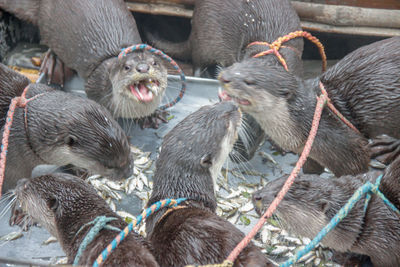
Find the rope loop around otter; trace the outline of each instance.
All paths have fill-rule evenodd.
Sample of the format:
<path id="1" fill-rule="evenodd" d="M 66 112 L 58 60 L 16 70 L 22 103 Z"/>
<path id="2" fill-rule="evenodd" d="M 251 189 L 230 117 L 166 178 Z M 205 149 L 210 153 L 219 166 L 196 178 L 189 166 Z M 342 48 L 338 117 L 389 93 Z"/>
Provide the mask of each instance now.
<path id="1" fill-rule="evenodd" d="M 389 201 L 379 189 L 379 185 L 382 175 L 377 178 L 375 185 L 370 182 L 367 182 L 356 191 L 348 201 L 331 220 L 317 235 L 305 248 L 297 252 L 292 258 L 280 265 L 280 267 L 287 267 L 294 264 L 296 262 L 302 257 L 318 245 L 324 237 L 342 221 L 348 214 L 358 201 L 362 198 L 364 194 L 369 194 L 373 193 L 380 197 L 386 205 L 390 207 L 393 210 L 400 216 L 400 211 Z"/>
<path id="2" fill-rule="evenodd" d="M 307 39 L 313 43 L 318 47 L 322 60 L 322 71 L 325 71 L 327 67 L 327 60 L 323 44 L 319 40 L 319 39 L 312 35 L 308 32 L 304 31 L 296 31 L 288 34 L 282 37 L 280 37 L 272 43 L 258 41 L 250 43 L 247 47 L 258 45 L 262 45 L 270 47 L 270 49 L 259 53 L 253 56 L 255 58 L 264 56 L 270 54 L 275 54 L 278 59 L 284 67 L 286 71 L 289 71 L 286 61 L 283 57 L 279 52 L 279 50 L 282 46 L 282 44 L 295 38 L 299 37 L 303 37 Z"/>
<path id="3" fill-rule="evenodd" d="M 130 53 L 137 50 L 146 50 L 156 55 L 157 55 L 171 64 L 175 70 L 177 70 L 180 76 L 182 84 L 182 86 L 178 96 L 172 101 L 160 107 L 161 110 L 164 110 L 173 106 L 180 101 L 183 97 L 185 93 L 186 89 L 186 78 L 183 72 L 176 62 L 170 57 L 163 52 L 157 49 L 156 49 L 149 45 L 145 44 L 136 44 L 138 45 L 133 45 L 123 49 L 122 50 L 118 56 L 119 60 L 120 59 Z"/>
<path id="4" fill-rule="evenodd" d="M 86 235 L 81 243 L 79 247 L 73 263 L 73 266 L 77 266 L 82 255 L 86 248 L 94 239 L 100 232 L 100 231 L 104 229 L 116 231 L 121 231 L 119 228 L 112 226 L 106 224 L 110 222 L 118 219 L 114 217 L 98 216 L 92 221 L 82 226 L 76 234 L 75 236 L 77 236 L 86 226 L 93 225 L 93 226 Z"/>
<path id="5" fill-rule="evenodd" d="M 107 258 L 116 248 L 133 229 L 134 227 L 142 222 L 142 220 L 146 218 L 160 209 L 164 207 L 174 207 L 187 200 L 186 198 L 181 198 L 177 199 L 167 199 L 161 200 L 153 204 L 148 208 L 143 211 L 142 214 L 137 217 L 137 219 L 128 224 L 114 239 L 102 252 L 95 261 L 92 266 L 97 267 L 101 265 Z"/>
<path id="6" fill-rule="evenodd" d="M 6 162 L 6 158 L 8 150 L 8 142 L 13 120 L 16 107 L 25 108 L 25 114 L 26 112 L 27 104 L 31 101 L 42 95 L 43 94 L 39 94 L 29 99 L 26 99 L 26 95 L 29 89 L 29 85 L 25 87 L 21 96 L 15 97 L 11 100 L 7 114 L 6 121 L 3 134 L 1 146 L 0 163 L 0 198 L 2 194 L 2 187 L 5 175 Z"/>
<path id="7" fill-rule="evenodd" d="M 327 100 L 327 105 L 335 115 L 339 117 L 344 123 L 357 133 L 360 134 L 359 130 L 348 120 L 338 111 L 332 103 L 324 86 L 322 82 L 320 80 L 319 85 L 320 89 L 322 94 L 325 95 L 325 96 Z"/>
<path id="8" fill-rule="evenodd" d="M 252 229 L 235 248 L 228 257 L 227 260 L 233 263 L 242 250 L 250 243 L 253 238 L 261 228 L 266 221 L 273 213 L 283 199 L 286 194 L 289 190 L 294 181 L 307 159 L 312 147 L 312 145 L 318 130 L 319 124 L 323 109 L 328 100 L 324 94 L 318 97 L 318 100 L 315 111 L 311 129 L 303 150 L 300 157 L 290 175 L 275 199 L 272 202 L 265 213 L 261 217 L 254 227 Z"/>

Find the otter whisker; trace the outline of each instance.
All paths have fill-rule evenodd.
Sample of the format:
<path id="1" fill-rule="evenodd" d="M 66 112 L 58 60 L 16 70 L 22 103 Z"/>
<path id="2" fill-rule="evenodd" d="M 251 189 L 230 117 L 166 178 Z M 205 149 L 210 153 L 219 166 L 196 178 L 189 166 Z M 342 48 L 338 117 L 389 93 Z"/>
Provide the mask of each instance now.
<path id="1" fill-rule="evenodd" d="M 1 218 L 9 211 L 12 206 L 16 201 L 16 196 L 14 196 L 10 201 L 4 208 L 1 212 L 0 214 L 0 218 Z"/>

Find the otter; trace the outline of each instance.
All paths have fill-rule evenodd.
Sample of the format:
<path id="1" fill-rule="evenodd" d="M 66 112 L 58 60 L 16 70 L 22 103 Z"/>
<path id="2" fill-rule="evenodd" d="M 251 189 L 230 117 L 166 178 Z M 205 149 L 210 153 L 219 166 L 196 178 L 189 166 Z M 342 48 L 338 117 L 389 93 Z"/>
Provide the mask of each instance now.
<path id="1" fill-rule="evenodd" d="M 216 180 L 222 166 L 237 137 L 237 129 L 241 122 L 241 113 L 233 103 L 223 102 L 210 106 L 205 106 L 188 116 L 170 131 L 164 138 L 159 157 L 156 162 L 153 190 L 147 206 L 166 198 L 179 198 L 184 197 L 189 199 L 176 208 L 168 209 L 163 209 L 149 217 L 146 222 L 146 229 L 148 238 L 154 248 L 155 256 L 160 266 L 184 266 L 190 264 L 203 264 L 222 263 L 244 236 L 235 226 L 215 214 L 216 205 L 215 186 Z M 251 243 L 240 255 L 235 262 L 235 266 L 269 266 L 266 257 Z"/>
<path id="2" fill-rule="evenodd" d="M 78 252 L 78 250 L 83 240 L 93 226 L 88 224 L 98 217 L 103 216 L 115 219 L 106 224 L 122 230 L 128 225 L 125 221 L 114 212 L 110 208 L 91 186 L 79 178 L 68 174 L 54 174 L 36 177 L 32 179 L 21 179 L 18 184 L 15 190 L 15 195 L 23 210 L 33 219 L 38 222 L 57 239 L 68 258 L 68 263 L 72 264 Z M 156 267 L 158 265 L 153 255 L 151 246 L 143 237 L 132 231 L 123 241 L 109 256 L 104 262 L 103 266 L 137 266 Z M 81 266 L 91 266 L 98 256 L 108 244 L 112 241 L 119 232 L 107 229 L 102 229 L 96 237 L 87 246 L 83 252 L 78 263 Z"/>
<path id="3" fill-rule="evenodd" d="M 259 41 L 271 43 L 280 37 L 292 32 L 301 30 L 300 20 L 289 0 L 254 0 L 248 1 L 216 0 L 198 0 L 195 4 L 192 20 L 192 29 L 188 40 L 181 43 L 173 43 L 156 39 L 150 34 L 150 41 L 169 54 L 180 59 L 192 59 L 195 76 L 198 76 L 203 68 L 216 64 L 225 67 L 244 60 L 261 64 L 277 66 L 282 72 L 286 71 L 274 55 L 268 55 L 258 58 L 251 58 L 256 54 L 270 48 L 260 45 L 247 47 L 251 42 Z M 246 161 L 252 159 L 260 143 L 265 140 L 265 135 L 259 124 L 250 116 L 245 113 L 244 118 L 247 136 L 240 135 L 230 157 L 235 161 Z M 287 42 L 280 52 L 286 60 L 290 71 L 298 76 L 303 76 L 303 64 L 301 58 L 303 50 L 303 38 L 298 38 Z"/>
<path id="4" fill-rule="evenodd" d="M 29 80 L 22 75 L 10 69 L 4 65 L 0 64 L 0 123 L 2 127 L 1 136 L 3 133 L 5 120 L 8 108 L 12 98 L 21 95 L 25 87 L 29 86 L 27 93 L 27 98 L 38 97 L 28 103 L 26 108 L 16 108 L 14 115 L 14 120 L 11 128 L 3 188 L 3 192 L 16 186 L 18 179 L 25 177 L 30 177 L 34 167 L 41 164 L 62 165 L 70 164 L 79 168 L 83 168 L 92 173 L 98 173 L 114 179 L 128 178 L 133 172 L 133 159 L 131 155 L 128 138 L 122 129 L 106 109 L 93 101 L 70 94 L 55 90 L 43 84 L 29 84 Z"/>
<path id="5" fill-rule="evenodd" d="M 314 161 L 314 168 L 302 168 L 307 173 L 311 172 L 320 173 L 325 166 L 338 177 L 347 174 L 354 175 L 368 171 L 371 151 L 367 139 L 386 134 L 394 138 L 400 138 L 400 106 L 398 102 L 400 98 L 400 80 L 397 75 L 400 71 L 400 37 L 392 37 L 360 48 L 349 54 L 323 74 L 316 78 L 305 81 L 289 72 L 282 72 L 278 67 L 247 60 L 233 65 L 222 72 L 219 78 L 226 91 L 221 94 L 227 100 L 232 99 L 237 102 L 242 109 L 252 115 L 260 124 L 269 137 L 281 147 L 296 153 L 301 153 L 310 130 L 316 103 L 316 97 L 321 94 L 319 83 L 322 82 L 334 106 L 362 133 L 360 135 L 341 122 L 326 106 L 323 112 L 318 131 L 309 157 Z M 379 149 L 383 153 L 396 153 L 396 149 L 391 152 L 374 146 L 375 154 L 379 154 Z M 382 144 L 378 141 L 375 145 Z"/>
<path id="6" fill-rule="evenodd" d="M 330 222 L 331 218 L 344 206 L 356 190 L 368 181 L 374 184 L 380 172 L 372 171 L 365 174 L 360 174 L 356 176 L 343 176 L 339 179 L 328 179 L 322 178 L 317 175 L 300 175 L 296 180 L 278 207 L 275 213 L 281 222 L 283 227 L 301 236 L 314 238 L 321 229 Z M 374 266 L 400 266 L 400 217 L 377 196 L 373 193 L 366 210 L 364 213 L 365 196 L 360 200 L 343 220 L 322 241 L 323 245 L 340 252 L 351 252 L 369 256 Z M 400 156 L 384 172 L 379 189 L 396 207 L 400 209 Z M 284 176 L 267 184 L 264 188 L 253 194 L 253 202 L 257 211 L 260 215 L 270 204 L 282 187 L 288 176 Z"/>
<path id="7" fill-rule="evenodd" d="M 88 97 L 106 107 L 114 117 L 131 118 L 144 118 L 154 113 L 161 101 L 167 85 L 167 72 L 160 58 L 146 51 L 133 52 L 120 59 L 116 58 L 122 49 L 132 45 L 142 43 L 134 18 L 127 8 L 124 0 L 84 0 L 80 1 L 48 0 L 0 0 L 0 7 L 14 14 L 19 18 L 27 20 L 38 26 L 40 31 L 41 42 L 49 47 L 66 66 L 76 71 L 85 81 L 85 90 Z"/>

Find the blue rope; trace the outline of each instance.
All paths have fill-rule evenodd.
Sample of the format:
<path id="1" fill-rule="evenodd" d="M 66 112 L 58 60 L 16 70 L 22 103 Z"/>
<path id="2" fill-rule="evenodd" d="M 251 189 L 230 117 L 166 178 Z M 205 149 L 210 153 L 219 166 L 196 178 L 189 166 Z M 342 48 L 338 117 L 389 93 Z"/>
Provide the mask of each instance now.
<path id="1" fill-rule="evenodd" d="M 180 198 L 178 199 L 165 199 L 157 202 L 153 204 L 148 208 L 143 211 L 138 217 L 126 226 L 102 252 L 99 256 L 94 262 L 92 266 L 97 267 L 106 260 L 108 256 L 111 252 L 115 250 L 115 249 L 133 229 L 137 225 L 141 223 L 143 219 L 154 213 L 163 207 L 174 207 L 178 205 L 182 202 L 187 200 L 187 198 Z"/>
<path id="2" fill-rule="evenodd" d="M 382 176 L 381 174 L 377 179 L 375 184 L 369 183 L 371 182 L 366 182 L 363 186 L 358 189 L 348 201 L 331 220 L 317 235 L 304 249 L 297 252 L 292 258 L 280 265 L 280 267 L 288 267 L 296 262 L 302 257 L 309 252 L 318 245 L 321 241 L 331 230 L 337 226 L 337 224 L 345 218 L 357 202 L 362 198 L 364 194 L 374 193 L 380 197 L 386 205 L 387 205 L 398 214 L 400 215 L 400 211 L 379 191 L 379 186 Z"/>
<path id="3" fill-rule="evenodd" d="M 182 84 L 182 86 L 178 96 L 172 101 L 171 102 L 160 107 L 158 107 L 162 110 L 164 110 L 170 107 L 171 107 L 180 101 L 183 97 L 185 93 L 186 89 L 186 79 L 184 73 L 176 62 L 170 57 L 160 50 L 156 49 L 149 45 L 145 44 L 139 44 L 124 48 L 123 48 L 118 56 L 119 59 L 126 56 L 127 54 L 136 50 L 146 50 L 161 57 L 161 58 L 165 60 L 171 64 L 175 70 L 177 70 L 180 76 Z"/>
<path id="4" fill-rule="evenodd" d="M 98 216 L 92 221 L 82 226 L 76 234 L 77 236 L 86 226 L 90 225 L 94 225 L 93 226 L 87 234 L 81 243 L 78 250 L 73 263 L 73 266 L 77 266 L 82 255 L 86 248 L 94 239 L 99 233 L 102 229 L 106 229 L 116 231 L 121 231 L 119 228 L 112 226 L 106 224 L 112 221 L 116 220 L 118 219 L 114 217 Z"/>

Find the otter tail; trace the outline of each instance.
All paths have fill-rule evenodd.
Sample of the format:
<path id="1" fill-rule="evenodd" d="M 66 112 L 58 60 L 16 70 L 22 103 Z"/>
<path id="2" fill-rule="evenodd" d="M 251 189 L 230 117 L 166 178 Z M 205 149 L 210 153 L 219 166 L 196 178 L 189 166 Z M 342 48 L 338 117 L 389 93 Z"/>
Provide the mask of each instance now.
<path id="1" fill-rule="evenodd" d="M 15 15 L 18 18 L 29 22 L 35 25 L 39 24 L 38 23 L 38 16 L 40 4 L 40 0 L 0 0 L 0 8 Z"/>
<path id="2" fill-rule="evenodd" d="M 3 64 L 0 63 L 0 129 L 4 124 L 7 113 L 12 99 L 17 96 L 20 96 L 25 88 L 30 82 L 28 78 L 12 70 Z"/>
<path id="3" fill-rule="evenodd" d="M 191 57 L 191 48 L 190 39 L 187 40 L 182 42 L 176 43 L 164 40 L 160 40 L 154 35 L 151 32 L 147 31 L 146 33 L 146 37 L 154 47 L 161 50 L 165 53 L 174 58 L 176 58 L 182 60 L 189 60 Z"/>

